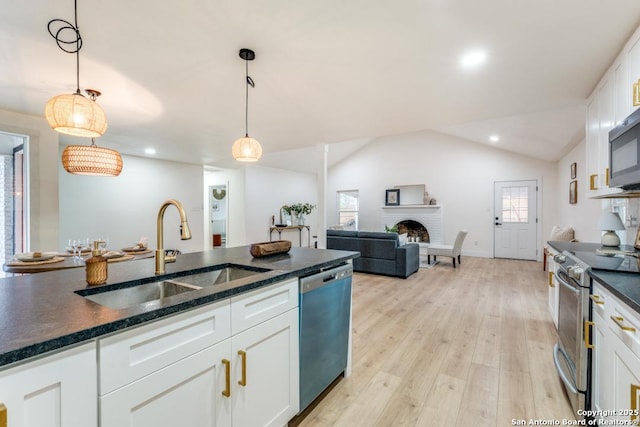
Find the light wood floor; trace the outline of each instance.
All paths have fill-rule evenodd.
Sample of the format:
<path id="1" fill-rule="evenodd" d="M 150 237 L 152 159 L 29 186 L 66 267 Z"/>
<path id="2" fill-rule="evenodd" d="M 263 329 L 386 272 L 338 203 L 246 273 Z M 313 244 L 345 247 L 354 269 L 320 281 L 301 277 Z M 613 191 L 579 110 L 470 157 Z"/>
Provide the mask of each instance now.
<path id="1" fill-rule="evenodd" d="M 464 257 L 460 267 L 454 270 L 450 264 L 439 264 L 430 269 L 421 269 L 407 280 L 355 273 L 353 284 L 353 373 L 349 378 L 340 380 L 328 394 L 303 418 L 294 423 L 303 426 L 511 426 L 515 420 L 575 419 L 553 364 L 552 349 L 555 339 L 555 330 L 547 306 L 546 274 L 538 262 Z"/>

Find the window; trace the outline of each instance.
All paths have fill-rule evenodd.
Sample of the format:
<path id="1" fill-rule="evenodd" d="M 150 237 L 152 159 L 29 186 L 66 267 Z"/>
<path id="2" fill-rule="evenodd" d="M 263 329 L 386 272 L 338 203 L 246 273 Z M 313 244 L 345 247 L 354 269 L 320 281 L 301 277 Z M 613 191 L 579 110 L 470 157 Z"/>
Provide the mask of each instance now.
<path id="1" fill-rule="evenodd" d="M 358 190 L 352 190 L 348 191 L 337 191 L 338 203 L 338 215 L 339 225 L 345 229 L 354 230 L 358 230 L 359 195 Z"/>
<path id="2" fill-rule="evenodd" d="M 629 205 L 629 199 L 611 199 L 611 211 L 617 213 L 625 226 L 633 227 L 632 221 L 628 214 L 630 212 Z M 620 239 L 623 244 L 627 242 L 627 230 L 620 230 L 616 232 L 620 238 Z"/>
<path id="3" fill-rule="evenodd" d="M 528 212 L 529 208 L 528 203 L 528 186 L 514 186 L 512 187 L 503 187 L 502 192 L 502 217 L 503 223 L 528 223 Z"/>
<path id="4" fill-rule="evenodd" d="M 0 263 L 4 263 L 16 253 L 20 253 L 28 250 L 28 232 L 27 211 L 28 189 L 26 165 L 26 149 L 28 140 L 28 136 L 8 133 L 0 131 Z M 0 277 L 5 276 L 1 272 Z"/>

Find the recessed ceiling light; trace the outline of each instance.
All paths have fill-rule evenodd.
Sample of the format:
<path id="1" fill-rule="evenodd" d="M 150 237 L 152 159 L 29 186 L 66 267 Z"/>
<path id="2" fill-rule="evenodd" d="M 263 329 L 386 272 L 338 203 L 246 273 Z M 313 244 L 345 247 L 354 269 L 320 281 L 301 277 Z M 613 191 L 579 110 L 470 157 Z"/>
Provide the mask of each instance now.
<path id="1" fill-rule="evenodd" d="M 151 155 L 156 154 L 156 150 L 153 148 L 147 148 L 144 150 L 145 154 Z"/>
<path id="2" fill-rule="evenodd" d="M 490 141 L 496 143 L 494 142 L 498 142 L 500 139 L 500 137 L 499 136 L 494 134 L 489 137 Z"/>
<path id="3" fill-rule="evenodd" d="M 472 68 L 476 67 L 480 65 L 486 61 L 486 53 L 483 51 L 471 51 L 461 56 L 460 61 L 460 65 L 465 68 Z"/>

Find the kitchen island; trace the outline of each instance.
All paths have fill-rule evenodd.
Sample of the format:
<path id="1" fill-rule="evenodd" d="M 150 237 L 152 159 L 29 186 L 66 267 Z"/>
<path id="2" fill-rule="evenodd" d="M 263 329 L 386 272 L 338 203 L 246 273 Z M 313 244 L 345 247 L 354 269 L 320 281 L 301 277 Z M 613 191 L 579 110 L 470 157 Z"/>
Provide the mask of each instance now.
<path id="1" fill-rule="evenodd" d="M 284 425 L 299 412 L 299 318 L 298 279 L 348 262 L 358 256 L 357 252 L 292 247 L 289 253 L 253 259 L 247 246 L 180 255 L 176 262 L 166 265 L 166 273 L 154 275 L 155 260 L 145 259 L 109 266 L 109 279 L 105 285 L 86 287 L 84 268 L 0 279 L 0 426 L 7 418 L 10 425 L 66 426 L 71 427 L 134 425 L 138 426 L 203 425 L 227 426 Z M 141 295 L 140 289 L 161 289 L 160 297 Z M 343 374 L 348 374 L 349 362 Z"/>
<path id="2" fill-rule="evenodd" d="M 218 266 L 229 264 L 269 270 L 252 276 L 211 288 L 207 288 L 178 295 L 161 302 L 141 304 L 117 310 L 94 303 L 75 292 L 87 290 L 85 268 L 12 277 L 0 279 L 0 367 L 31 357 L 118 331 L 126 328 L 255 289 L 290 278 L 304 276 L 358 257 L 357 252 L 292 247 L 289 253 L 261 258 L 252 258 L 247 246 L 178 255 L 177 262 L 166 264 L 166 274 L 155 276 L 154 271 L 154 259 L 144 259 L 121 263 L 109 264 L 108 282 L 91 290 L 118 288 L 153 282 L 206 271 Z"/>

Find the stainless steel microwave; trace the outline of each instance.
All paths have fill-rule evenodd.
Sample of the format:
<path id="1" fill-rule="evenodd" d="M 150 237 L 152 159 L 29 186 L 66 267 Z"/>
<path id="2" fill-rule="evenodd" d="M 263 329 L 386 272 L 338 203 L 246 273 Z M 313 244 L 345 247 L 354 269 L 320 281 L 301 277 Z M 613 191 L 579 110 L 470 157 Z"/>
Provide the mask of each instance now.
<path id="1" fill-rule="evenodd" d="M 610 176 L 609 187 L 618 187 L 624 190 L 636 190 L 640 189 L 640 108 L 628 117 L 619 125 L 612 129 L 609 133 L 609 172 Z"/>

